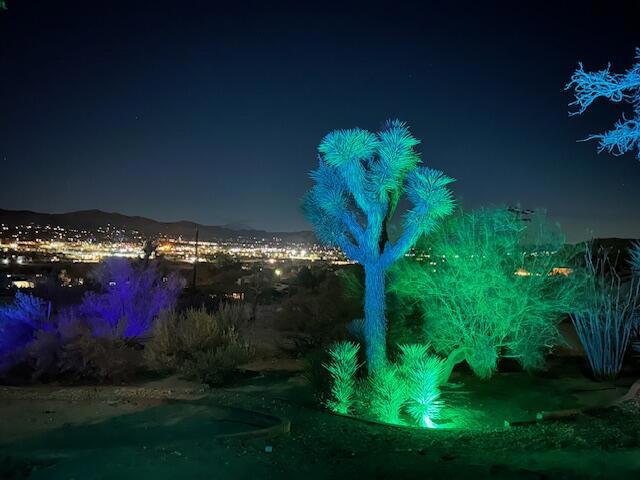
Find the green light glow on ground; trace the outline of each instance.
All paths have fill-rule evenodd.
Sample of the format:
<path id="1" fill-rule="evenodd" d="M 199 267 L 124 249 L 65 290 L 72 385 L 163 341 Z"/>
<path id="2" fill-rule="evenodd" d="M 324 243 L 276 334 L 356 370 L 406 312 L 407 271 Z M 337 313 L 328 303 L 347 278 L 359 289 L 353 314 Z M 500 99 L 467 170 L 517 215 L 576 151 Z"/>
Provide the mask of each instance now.
<path id="1" fill-rule="evenodd" d="M 357 356 L 359 348 L 357 344 L 350 342 L 339 342 L 329 349 L 330 362 L 324 366 L 332 378 L 330 398 L 326 403 L 327 407 L 335 413 L 369 417 L 381 422 L 396 425 L 411 425 L 426 428 L 438 428 L 435 420 L 439 418 L 444 406 L 441 396 L 440 385 L 445 367 L 445 362 L 438 357 L 428 353 L 429 345 L 399 345 L 400 352 L 396 362 L 389 362 L 382 368 L 370 373 L 364 378 L 356 378 L 358 371 Z"/>

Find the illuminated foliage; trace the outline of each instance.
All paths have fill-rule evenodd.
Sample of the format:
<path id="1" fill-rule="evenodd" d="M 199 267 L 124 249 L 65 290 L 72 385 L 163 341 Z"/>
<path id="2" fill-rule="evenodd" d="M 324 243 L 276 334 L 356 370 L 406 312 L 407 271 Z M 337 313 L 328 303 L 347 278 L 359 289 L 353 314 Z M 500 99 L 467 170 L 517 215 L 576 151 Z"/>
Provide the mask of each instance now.
<path id="1" fill-rule="evenodd" d="M 558 336 L 557 325 L 563 314 L 571 311 L 574 306 L 577 276 L 557 274 L 569 272 L 555 267 L 565 267 L 569 257 L 558 252 L 563 242 L 560 236 L 552 232 L 538 216 L 528 223 L 510 211 L 497 209 L 463 213 L 451 217 L 438 229 L 418 245 L 415 257 L 405 259 L 394 267 L 391 289 L 398 297 L 405 310 L 417 308 L 422 318 L 422 335 L 431 342 L 437 352 L 457 361 L 465 360 L 479 377 L 488 378 L 496 371 L 498 359 L 502 356 L 515 357 L 526 370 L 542 367 L 544 351 L 555 344 Z"/>
<path id="2" fill-rule="evenodd" d="M 94 278 L 101 287 L 100 292 L 87 294 L 78 309 L 80 315 L 85 318 L 95 336 L 109 336 L 115 332 L 126 338 L 139 337 L 149 332 L 155 319 L 161 311 L 173 308 L 182 287 L 181 279 L 174 273 L 163 279 L 154 262 L 135 264 L 124 258 L 112 258 L 107 260 L 94 271 Z"/>
<path id="3" fill-rule="evenodd" d="M 417 424 L 429 428 L 434 428 L 433 419 L 437 418 L 443 405 L 440 396 L 440 382 L 443 376 L 445 362 L 438 357 L 428 354 L 429 345 L 412 344 L 410 345 L 400 345 L 401 354 L 400 359 L 401 372 L 406 386 L 408 399 L 406 403 L 407 412 Z"/>
<path id="4" fill-rule="evenodd" d="M 402 424 L 400 417 L 401 411 L 407 400 L 408 389 L 399 366 L 393 363 L 388 363 L 384 366 L 377 369 L 369 375 L 368 379 L 371 393 L 370 405 L 371 413 L 379 420 L 387 423 L 396 424 Z"/>
<path id="5" fill-rule="evenodd" d="M 47 324 L 50 314 L 48 304 L 39 298 L 18 292 L 12 304 L 0 306 L 0 369 L 11 365 L 20 359 L 24 352 L 25 347 L 32 341 L 37 330 L 49 328 Z"/>
<path id="6" fill-rule="evenodd" d="M 442 359 L 428 353 L 429 346 L 413 344 L 401 345 L 397 361 L 388 363 L 372 372 L 363 380 L 357 381 L 359 345 L 353 342 L 341 342 L 334 345 L 328 352 L 330 359 L 328 363 L 322 366 L 331 374 L 331 386 L 330 397 L 326 404 L 329 409 L 339 414 L 364 414 L 386 423 L 403 425 L 410 421 L 416 425 L 428 428 L 437 428 L 433 420 L 438 418 L 443 405 L 439 388 L 444 375 L 445 363 Z"/>
<path id="7" fill-rule="evenodd" d="M 595 258 L 589 245 L 585 254 L 588 273 L 584 294 L 585 301 L 582 309 L 571 314 L 571 318 L 584 349 L 591 368 L 596 378 L 603 379 L 615 378 L 622 369 L 624 356 L 630 342 L 640 309 L 640 279 L 633 277 L 628 281 L 623 281 L 617 272 L 606 251 L 600 250 Z"/>
<path id="8" fill-rule="evenodd" d="M 328 352 L 330 357 L 329 363 L 324 366 L 330 374 L 332 378 L 331 393 L 331 398 L 326 402 L 329 409 L 337 413 L 344 414 L 350 413 L 352 409 L 354 397 L 356 392 L 356 375 L 358 368 L 358 357 L 359 345 L 352 342 L 338 342 L 331 347 Z"/>
<path id="9" fill-rule="evenodd" d="M 365 272 L 365 306 L 364 333 L 368 368 L 371 372 L 385 365 L 386 357 L 385 274 L 390 265 L 404 256 L 421 235 L 431 231 L 438 220 L 451 212 L 453 203 L 447 186 L 452 180 L 439 171 L 420 166 L 420 160 L 415 148 L 420 142 L 412 136 L 405 123 L 396 120 L 387 122 L 383 129 L 375 134 L 362 129 L 336 130 L 325 136 L 319 147 L 319 167 L 310 174 L 315 184 L 305 197 L 304 212 L 314 226 L 318 238 L 326 244 L 339 247 L 351 259 L 363 265 Z M 403 193 L 414 206 L 405 214 L 402 234 L 394 243 L 387 238 L 387 226 Z"/>
<path id="10" fill-rule="evenodd" d="M 617 103 L 624 101 L 631 104 L 634 112 L 633 118 L 628 119 L 623 115 L 621 119 L 616 122 L 614 129 L 603 134 L 590 135 L 587 139 L 599 139 L 599 151 L 607 150 L 615 155 L 622 155 L 634 149 L 638 150 L 636 156 L 640 161 L 640 49 L 636 49 L 636 64 L 622 74 L 612 73 L 609 66 L 602 70 L 594 72 L 585 72 L 581 63 L 572 76 L 571 81 L 567 84 L 566 89 L 573 89 L 575 94 L 575 101 L 570 104 L 578 109 L 572 115 L 582 114 L 597 98 L 604 98 Z"/>

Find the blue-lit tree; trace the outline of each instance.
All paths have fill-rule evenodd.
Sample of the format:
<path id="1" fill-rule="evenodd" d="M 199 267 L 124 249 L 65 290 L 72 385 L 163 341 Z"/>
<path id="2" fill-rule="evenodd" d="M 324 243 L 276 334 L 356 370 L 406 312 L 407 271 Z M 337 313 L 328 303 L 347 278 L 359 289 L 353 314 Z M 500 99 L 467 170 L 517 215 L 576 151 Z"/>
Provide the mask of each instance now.
<path id="1" fill-rule="evenodd" d="M 319 167 L 310 173 L 315 184 L 305 197 L 304 212 L 314 226 L 317 236 L 323 243 L 341 248 L 347 257 L 363 265 L 365 273 L 365 306 L 364 333 L 368 366 L 370 373 L 386 363 L 385 274 L 389 266 L 407 253 L 421 235 L 432 230 L 438 220 L 451 212 L 453 207 L 451 194 L 447 187 L 453 180 L 439 171 L 420 166 L 420 159 L 415 149 L 420 141 L 413 137 L 405 123 L 395 120 L 387 122 L 382 130 L 375 134 L 363 129 L 337 130 L 326 135 L 319 146 Z M 403 192 L 414 206 L 404 214 L 403 232 L 395 242 L 390 241 L 387 234 L 387 226 L 393 215 Z"/>
<path id="2" fill-rule="evenodd" d="M 570 104 L 578 109 L 570 114 L 573 115 L 581 114 L 597 99 L 602 97 L 614 102 L 626 102 L 632 105 L 634 113 L 633 118 L 628 119 L 623 115 L 621 119 L 616 122 L 614 129 L 602 134 L 590 135 L 587 139 L 599 139 L 599 151 L 605 150 L 616 155 L 622 155 L 634 149 L 638 150 L 636 156 L 640 161 L 640 47 L 636 51 L 636 63 L 624 73 L 620 74 L 610 72 L 610 64 L 606 69 L 594 72 L 585 72 L 581 63 L 572 76 L 571 81 L 567 84 L 566 89 L 573 89 L 575 93 L 575 101 Z"/>

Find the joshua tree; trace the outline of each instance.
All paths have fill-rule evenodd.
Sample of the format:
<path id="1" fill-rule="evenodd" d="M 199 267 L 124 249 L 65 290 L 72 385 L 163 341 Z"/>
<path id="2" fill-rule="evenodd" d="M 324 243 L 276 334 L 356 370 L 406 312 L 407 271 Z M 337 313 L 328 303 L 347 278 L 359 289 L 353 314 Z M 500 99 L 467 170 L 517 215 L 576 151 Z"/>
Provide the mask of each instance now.
<path id="1" fill-rule="evenodd" d="M 599 151 L 607 150 L 615 155 L 622 155 L 634 149 L 638 150 L 636 156 L 640 161 L 640 47 L 636 51 L 636 63 L 623 74 L 610 73 L 610 65 L 602 70 L 594 72 L 585 72 L 581 63 L 565 88 L 575 90 L 575 101 L 569 105 L 577 107 L 577 111 L 571 113 L 570 115 L 582 114 L 596 99 L 603 97 L 613 102 L 620 102 L 624 101 L 632 105 L 634 113 L 633 118 L 628 119 L 623 115 L 621 119 L 617 121 L 613 130 L 600 134 L 590 135 L 586 140 L 599 139 Z"/>
<path id="2" fill-rule="evenodd" d="M 365 273 L 365 307 L 364 334 L 368 367 L 371 373 L 386 363 L 385 274 L 388 267 L 405 254 L 422 234 L 431 231 L 437 220 L 449 214 L 453 206 L 451 194 L 447 187 L 453 180 L 439 171 L 419 166 L 420 160 L 415 148 L 419 141 L 413 137 L 405 123 L 395 120 L 387 122 L 382 130 L 376 134 L 362 129 L 336 130 L 325 136 L 319 147 L 319 167 L 310 174 L 315 184 L 305 197 L 304 212 L 314 226 L 319 239 L 326 244 L 340 247 L 347 257 L 363 265 Z M 388 240 L 387 225 L 394 213 L 403 192 L 414 206 L 404 214 L 403 232 L 395 242 Z"/>

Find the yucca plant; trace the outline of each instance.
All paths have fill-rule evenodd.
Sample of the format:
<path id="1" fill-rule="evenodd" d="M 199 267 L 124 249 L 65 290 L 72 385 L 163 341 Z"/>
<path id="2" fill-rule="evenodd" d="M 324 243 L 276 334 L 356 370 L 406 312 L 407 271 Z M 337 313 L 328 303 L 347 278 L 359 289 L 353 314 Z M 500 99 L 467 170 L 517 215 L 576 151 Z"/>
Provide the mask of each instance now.
<path id="1" fill-rule="evenodd" d="M 432 420 L 438 417 L 443 406 L 439 385 L 444 373 L 445 362 L 438 357 L 428 354 L 429 345 L 409 344 L 400 346 L 400 369 L 407 393 L 406 410 L 418 425 L 430 428 L 436 428 Z"/>
<path id="2" fill-rule="evenodd" d="M 407 385 L 403 378 L 401 370 L 396 364 L 389 363 L 384 367 L 379 369 L 369 375 L 369 383 L 371 391 L 371 413 L 379 420 L 387 423 L 396 424 L 402 424 L 400 414 L 407 400 Z"/>
<path id="3" fill-rule="evenodd" d="M 347 414 L 352 410 L 356 387 L 356 375 L 359 367 L 358 360 L 359 345 L 353 342 L 344 341 L 335 344 L 329 349 L 330 363 L 322 365 L 329 372 L 332 378 L 331 392 L 331 397 L 326 403 L 328 408 L 336 413 Z"/>

